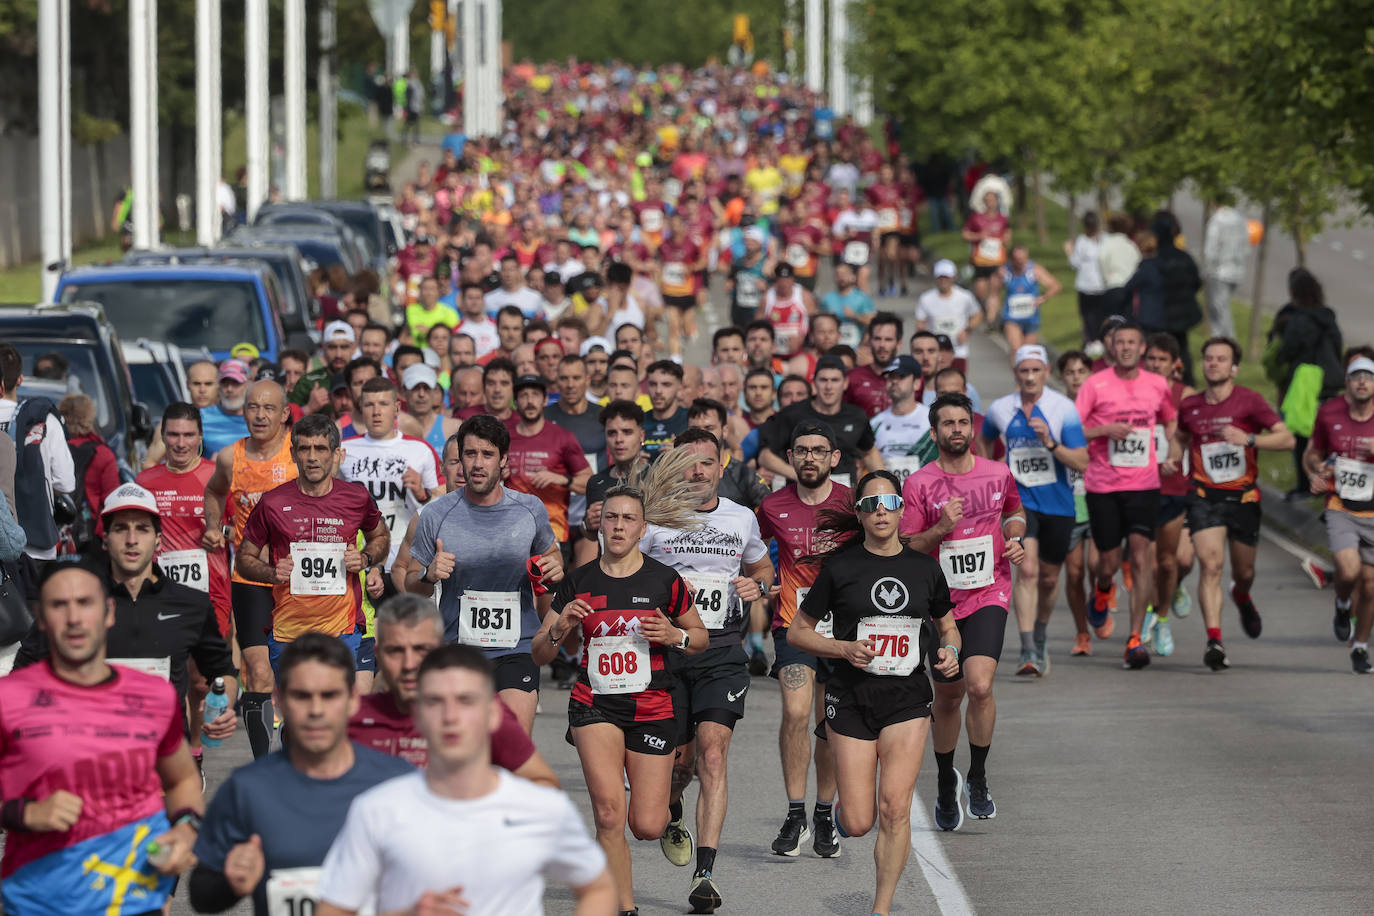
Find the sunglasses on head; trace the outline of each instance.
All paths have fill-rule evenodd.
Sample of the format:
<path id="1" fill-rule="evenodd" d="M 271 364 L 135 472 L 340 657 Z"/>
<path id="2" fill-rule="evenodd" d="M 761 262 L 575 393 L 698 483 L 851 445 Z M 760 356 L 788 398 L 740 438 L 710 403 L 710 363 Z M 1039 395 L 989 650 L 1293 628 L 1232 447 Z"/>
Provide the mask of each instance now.
<path id="1" fill-rule="evenodd" d="M 889 511 L 895 511 L 902 508 L 904 504 L 902 497 L 894 493 L 885 493 L 863 496 L 857 502 L 857 507 L 860 512 L 868 513 L 875 512 L 879 506 Z"/>

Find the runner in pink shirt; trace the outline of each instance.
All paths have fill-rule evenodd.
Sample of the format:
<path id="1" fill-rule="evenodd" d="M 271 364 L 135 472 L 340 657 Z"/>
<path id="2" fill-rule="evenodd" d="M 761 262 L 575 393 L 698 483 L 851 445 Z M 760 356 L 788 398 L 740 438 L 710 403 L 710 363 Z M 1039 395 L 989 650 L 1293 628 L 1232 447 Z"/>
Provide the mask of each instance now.
<path id="1" fill-rule="evenodd" d="M 970 400 L 963 394 L 945 394 L 930 406 L 930 425 L 939 452 L 937 459 L 907 477 L 902 490 L 904 510 L 900 526 L 901 537 L 914 549 L 938 556 L 954 605 L 953 615 L 962 640 L 960 672 L 950 679 L 934 671 L 933 742 L 939 772 L 935 815 L 936 825 L 945 830 L 957 830 L 965 818 L 961 798 L 965 778 L 953 766 L 964 696 L 969 696 L 966 720 L 970 745 L 967 791 L 968 815 L 982 819 L 994 818 L 997 810 L 988 789 L 985 767 L 995 723 L 992 685 L 1002 646 L 1012 585 L 1010 565 L 1020 565 L 1024 555 L 1025 517 L 1015 481 L 1007 464 L 975 456 L 970 449 L 974 436 L 974 413 Z"/>
<path id="2" fill-rule="evenodd" d="M 163 679 L 122 665 L 111 666 L 106 659 L 106 630 L 114 622 L 101 572 L 80 562 L 53 561 L 42 571 L 36 624 L 48 637 L 49 659 L 0 678 L 0 790 L 6 800 L 0 813 L 7 836 L 2 863 L 4 911 L 13 914 L 61 912 L 70 916 L 124 916 L 161 910 L 169 895 L 176 875 L 194 863 L 193 848 L 204 806 L 200 777 L 184 738 L 183 718 L 175 689 Z"/>
<path id="3" fill-rule="evenodd" d="M 1115 599 L 1114 577 L 1122 564 L 1122 543 L 1129 538 L 1133 580 L 1142 585 L 1131 592 L 1131 631 L 1125 651 L 1126 668 L 1139 669 L 1149 664 L 1150 657 L 1140 638 L 1154 574 L 1150 553 L 1160 510 L 1160 464 L 1170 456 L 1157 455 L 1155 424 L 1163 424 L 1164 442 L 1172 442 L 1177 415 L 1166 379 L 1141 369 L 1141 361 L 1146 349 L 1143 329 L 1133 322 L 1118 326 L 1111 343 L 1115 364 L 1090 376 L 1080 389 L 1075 402 L 1089 446 L 1089 464 L 1084 474 L 1085 494 L 1093 539 L 1099 553 L 1094 596 L 1088 620 L 1095 627 L 1102 626 Z"/>

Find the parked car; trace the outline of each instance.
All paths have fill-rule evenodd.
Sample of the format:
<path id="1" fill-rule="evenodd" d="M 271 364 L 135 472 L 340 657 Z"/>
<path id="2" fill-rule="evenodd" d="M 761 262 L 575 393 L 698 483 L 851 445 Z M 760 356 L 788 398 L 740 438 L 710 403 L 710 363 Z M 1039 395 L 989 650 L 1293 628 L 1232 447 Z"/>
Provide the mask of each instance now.
<path id="1" fill-rule="evenodd" d="M 153 424 L 158 425 L 168 405 L 178 401 L 189 401 L 186 367 L 179 349 L 175 345 L 144 339 L 135 342 L 121 341 L 121 348 L 130 374 L 135 399 L 147 407 Z"/>
<path id="2" fill-rule="evenodd" d="M 125 255 L 125 264 L 210 264 L 261 263 L 271 270 L 281 293 L 281 319 L 289 346 L 310 349 L 315 342 L 310 333 L 318 316 L 318 303 L 308 289 L 302 256 L 295 244 L 245 241 L 233 246 L 218 246 L 213 248 L 193 247 L 157 250 L 135 250 Z"/>
<path id="3" fill-rule="evenodd" d="M 227 357 L 231 348 L 242 341 L 254 345 L 263 356 L 274 362 L 287 343 L 281 320 L 281 294 L 271 270 L 262 264 L 116 264 L 107 266 L 74 268 L 61 275 L 55 296 L 58 302 L 93 301 L 101 303 L 108 319 L 121 335 L 130 339 L 144 338 L 176 345 L 187 359 L 201 358 L 203 353 L 217 361 Z"/>
<path id="4" fill-rule="evenodd" d="M 373 263 L 384 265 L 389 254 L 386 235 L 380 215 L 369 202 L 355 200 L 314 200 L 266 204 L 259 208 L 255 220 L 256 224 L 300 221 L 292 215 L 304 211 L 316 211 L 328 214 L 343 222 L 359 234 L 367 244 Z"/>
<path id="5" fill-rule="evenodd" d="M 58 305 L 0 305 L 0 339 L 16 346 L 22 357 L 25 378 L 18 391 L 19 399 L 40 395 L 58 402 L 65 394 L 79 392 L 90 396 L 96 405 L 96 430 L 117 456 L 122 478 L 129 481 L 140 466 L 154 427 L 149 409 L 134 397 L 130 374 L 115 330 L 100 304 L 85 302 L 72 302 Z M 34 360 L 53 351 L 61 355 L 68 364 L 66 379 L 39 379 L 33 377 Z"/>
<path id="6" fill-rule="evenodd" d="M 225 242 L 232 245 L 251 241 L 295 244 L 311 269 L 336 263 L 341 264 L 350 276 L 371 265 L 353 242 L 344 233 L 350 230 L 324 224 L 302 224 L 279 223 L 251 226 L 239 226 Z"/>

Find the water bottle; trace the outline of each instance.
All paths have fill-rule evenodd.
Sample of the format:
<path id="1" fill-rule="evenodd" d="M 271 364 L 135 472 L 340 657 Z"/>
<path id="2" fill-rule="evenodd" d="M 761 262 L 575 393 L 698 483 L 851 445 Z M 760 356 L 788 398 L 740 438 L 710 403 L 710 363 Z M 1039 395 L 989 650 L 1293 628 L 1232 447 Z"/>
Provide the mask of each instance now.
<path id="1" fill-rule="evenodd" d="M 147 842 L 146 849 L 148 864 L 155 868 L 161 868 L 170 860 L 171 854 L 171 848 L 163 846 L 155 840 Z"/>
<path id="2" fill-rule="evenodd" d="M 227 709 L 228 704 L 225 685 L 223 677 L 216 677 L 214 681 L 210 692 L 205 701 L 204 722 L 208 723 L 213 721 Z M 212 738 L 202 733 L 202 747 L 207 748 L 219 747 L 223 739 Z"/>

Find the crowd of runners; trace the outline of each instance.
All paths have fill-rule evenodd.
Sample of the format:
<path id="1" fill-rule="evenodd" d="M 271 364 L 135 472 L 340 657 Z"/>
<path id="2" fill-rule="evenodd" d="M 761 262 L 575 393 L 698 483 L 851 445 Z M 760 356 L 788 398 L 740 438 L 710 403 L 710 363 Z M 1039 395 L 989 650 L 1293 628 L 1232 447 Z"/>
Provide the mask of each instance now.
<path id="1" fill-rule="evenodd" d="M 938 768 L 933 820 L 942 831 L 993 817 L 994 687 L 1009 615 L 1016 621 L 1016 675 L 1049 676 L 1047 630 L 1062 587 L 1076 631 L 1071 656 L 1116 652 L 1130 670 L 1177 651 L 1169 622 L 1199 606 L 1207 643 L 1186 649 L 1214 672 L 1226 669 L 1224 568 L 1242 633 L 1261 637 L 1254 559 L 1260 531 L 1258 451 L 1293 449 L 1293 435 L 1263 395 L 1235 383 L 1242 347 L 1226 336 L 1202 344 L 1201 388 L 1185 386 L 1178 338 L 1145 330 L 1128 308 L 1088 330 L 1094 348 L 1052 355 L 1038 340 L 1039 310 L 1061 285 L 1013 239 L 997 181 L 968 194 L 969 264 L 923 263 L 919 227 L 928 202 L 916 170 L 898 150 L 787 82 L 745 71 L 577 67 L 514 68 L 507 76 L 506 134 L 494 141 L 453 138 L 397 197 L 412 236 L 393 278 L 406 315 L 399 327 L 377 320 L 365 285 L 339 293 L 317 350 L 191 366 L 193 400 L 163 413 L 160 458 L 101 505 L 103 551 L 49 562 L 35 581 L 36 625 L 0 686 L 5 912 L 144 914 L 163 908 L 178 875 L 194 909 L 216 913 L 249 896 L 259 916 L 392 912 L 541 913 L 545 879 L 571 886 L 579 914 L 637 914 L 627 830 L 685 870 L 684 900 L 701 914 L 745 900 L 744 879 L 723 857 L 731 743 L 755 677 L 781 684 L 778 856 L 839 856 L 846 839 L 876 830 L 873 913 L 887 914 L 910 851 L 910 806 L 928 740 Z M 1374 349 L 1347 353 L 1343 393 L 1321 407 L 1303 459 L 1315 492 L 1323 492 L 1336 567 L 1334 632 L 1363 674 L 1374 607 Z M 530 736 L 537 714 L 565 703 L 595 822 L 590 832 Z M 970 335 L 999 326 L 1011 353 L 1004 391 L 977 391 L 966 378 Z M 200 750 L 232 736 L 240 720 L 255 758 L 205 798 Z M 0 343 L 0 407 L 22 377 L 15 351 Z M 224 695 L 228 710 L 207 718 L 205 698 Z"/>

